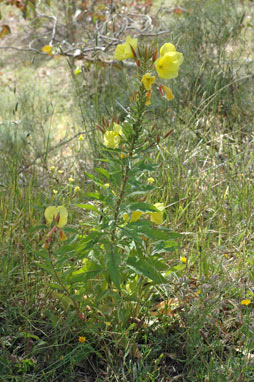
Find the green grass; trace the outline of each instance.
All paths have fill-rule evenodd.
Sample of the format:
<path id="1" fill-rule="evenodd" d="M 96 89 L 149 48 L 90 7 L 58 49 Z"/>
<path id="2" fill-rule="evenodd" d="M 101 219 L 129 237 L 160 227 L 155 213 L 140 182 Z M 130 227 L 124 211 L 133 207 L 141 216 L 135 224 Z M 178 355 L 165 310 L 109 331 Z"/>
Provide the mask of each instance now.
<path id="1" fill-rule="evenodd" d="M 182 1 L 183 8 L 192 9 L 191 13 L 183 13 L 180 17 L 166 14 L 161 21 L 170 23 L 173 31 L 170 37 L 184 54 L 185 62 L 178 78 L 171 85 L 176 98 L 170 105 L 155 92 L 147 119 L 162 136 L 173 127 L 174 132 L 160 143 L 154 159 L 160 164 L 155 181 L 157 189 L 151 197 L 152 202 L 162 201 L 168 206 L 166 226 L 183 235 L 178 248 L 168 256 L 168 265 L 175 266 L 181 265 L 180 256 L 186 256 L 187 263 L 183 270 L 169 274 L 169 285 L 157 289 L 135 317 L 125 327 L 117 322 L 108 327 L 104 321 L 110 317 L 110 312 L 97 312 L 98 318 L 85 324 L 71 307 L 58 300 L 49 285 L 51 279 L 40 266 L 41 262 L 38 252 L 42 246 L 47 232 L 44 227 L 44 210 L 49 205 L 66 203 L 70 212 L 69 228 L 81 232 L 79 221 L 87 219 L 72 204 L 84 201 L 84 192 L 93 189 L 84 175 L 84 170 L 91 170 L 98 157 L 98 142 L 101 138 L 99 130 L 90 134 L 90 138 L 80 142 L 77 136 L 67 144 L 57 145 L 81 132 L 91 131 L 104 115 L 107 120 L 120 114 L 124 119 L 124 112 L 119 103 L 126 106 L 132 91 L 132 71 L 106 67 L 102 70 L 95 65 L 84 68 L 84 77 L 77 77 L 76 85 L 72 81 L 67 63 L 51 60 L 40 61 L 24 66 L 27 58 L 21 55 L 16 57 L 19 67 L 15 69 L 2 62 L 1 71 L 10 70 L 15 75 L 8 87 L 3 77 L 0 98 L 1 123 L 0 128 L 0 337 L 0 382 L 136 381 L 166 381 L 200 382 L 251 381 L 254 377 L 253 348 L 253 303 L 247 307 L 240 304 L 242 299 L 254 297 L 253 278 L 253 204 L 254 200 L 253 181 L 254 168 L 253 159 L 253 61 L 248 60 L 251 44 L 250 31 L 254 28 L 243 20 L 254 12 L 252 2 L 231 7 L 231 1 L 215 2 L 211 0 L 203 2 Z M 157 312 L 161 301 L 166 301 L 166 308 L 157 316 L 150 314 L 151 304 Z M 40 80 L 36 76 L 44 67 L 51 74 Z M 74 196 L 73 188 L 80 185 L 81 192 Z M 82 345 L 78 340 L 79 336 L 86 336 L 86 342 Z M 75 179 L 73 186 L 68 181 L 69 176 Z M 86 86 L 82 87 L 82 80 L 86 80 Z M 62 88 L 63 77 L 66 82 Z"/>

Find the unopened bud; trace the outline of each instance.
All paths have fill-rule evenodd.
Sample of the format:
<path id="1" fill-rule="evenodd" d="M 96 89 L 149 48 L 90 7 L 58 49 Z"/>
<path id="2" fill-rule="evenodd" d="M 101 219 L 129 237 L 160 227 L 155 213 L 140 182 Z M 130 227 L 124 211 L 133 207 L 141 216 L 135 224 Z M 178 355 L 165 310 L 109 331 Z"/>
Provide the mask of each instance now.
<path id="1" fill-rule="evenodd" d="M 157 49 L 153 54 L 152 58 L 153 62 L 155 62 L 157 58 Z"/>
<path id="2" fill-rule="evenodd" d="M 97 128 L 104 134 L 105 134 L 105 130 L 99 125 L 97 125 Z"/>
<path id="3" fill-rule="evenodd" d="M 173 129 L 172 129 L 168 132 L 167 132 L 163 138 L 164 139 L 166 139 L 173 131 Z"/>
<path id="4" fill-rule="evenodd" d="M 156 138 L 157 143 L 158 145 L 160 141 L 160 137 L 158 135 Z"/>

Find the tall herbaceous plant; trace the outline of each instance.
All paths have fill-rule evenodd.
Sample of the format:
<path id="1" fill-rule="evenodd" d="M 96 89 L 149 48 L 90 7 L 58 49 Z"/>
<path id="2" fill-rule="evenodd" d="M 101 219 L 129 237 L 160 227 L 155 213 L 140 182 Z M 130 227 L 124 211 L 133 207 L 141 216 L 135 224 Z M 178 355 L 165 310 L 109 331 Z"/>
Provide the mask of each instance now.
<path id="1" fill-rule="evenodd" d="M 94 174 L 85 173 L 94 186 L 92 192 L 85 193 L 86 202 L 73 206 L 79 209 L 83 219 L 80 223 L 80 229 L 76 231 L 68 227 L 68 215 L 72 206 L 49 206 L 45 211 L 45 216 L 49 229 L 42 249 L 39 253 L 43 259 L 42 266 L 51 276 L 54 281 L 50 283 L 53 296 L 58 299 L 66 309 L 76 312 L 79 317 L 86 322 L 86 329 L 95 323 L 108 326 L 114 324 L 125 328 L 131 317 L 140 317 L 145 314 L 159 285 L 168 283 L 167 277 L 172 271 L 167 264 L 168 255 L 176 246 L 175 240 L 179 235 L 165 227 L 166 207 L 161 199 L 150 202 L 155 187 L 158 165 L 152 162 L 152 153 L 160 139 L 166 139 L 172 131 L 170 127 L 165 137 L 160 137 L 159 127 L 150 127 L 145 116 L 150 104 L 155 96 L 165 96 L 169 101 L 174 98 L 171 89 L 166 85 L 168 81 L 178 76 L 178 72 L 184 56 L 177 51 L 173 44 L 167 43 L 161 46 L 159 54 L 154 49 L 138 43 L 137 39 L 127 36 L 125 43 L 118 45 L 113 56 L 117 60 L 134 60 L 136 67 L 136 90 L 132 96 L 130 106 L 125 106 L 128 113 L 123 121 L 118 120 L 107 123 L 100 127 L 101 133 L 101 168 L 95 168 Z"/>

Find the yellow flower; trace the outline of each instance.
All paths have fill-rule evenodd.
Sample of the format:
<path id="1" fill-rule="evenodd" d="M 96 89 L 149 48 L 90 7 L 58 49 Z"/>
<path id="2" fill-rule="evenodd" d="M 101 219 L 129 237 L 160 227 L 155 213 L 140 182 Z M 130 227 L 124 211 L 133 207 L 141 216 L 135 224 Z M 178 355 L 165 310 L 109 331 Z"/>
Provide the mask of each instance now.
<path id="1" fill-rule="evenodd" d="M 120 157 L 122 158 L 120 159 L 123 159 L 127 156 L 125 154 L 121 153 Z"/>
<path id="2" fill-rule="evenodd" d="M 115 50 L 114 58 L 119 61 L 127 59 L 132 58 L 134 57 L 132 52 L 131 47 L 136 51 L 137 47 L 137 38 L 132 38 L 129 36 L 126 37 L 126 42 L 123 44 L 118 44 Z"/>
<path id="3" fill-rule="evenodd" d="M 43 53 L 47 53 L 48 55 L 52 55 L 52 46 L 48 45 L 44 45 L 46 46 L 43 46 L 41 50 Z"/>
<path id="4" fill-rule="evenodd" d="M 171 89 L 168 87 L 163 85 L 161 86 L 164 91 L 166 96 L 169 101 L 173 100 L 174 98 L 174 96 Z"/>
<path id="5" fill-rule="evenodd" d="M 81 133 L 78 139 L 80 140 L 78 141 L 83 141 L 84 139 L 84 137 Z"/>
<path id="6" fill-rule="evenodd" d="M 197 290 L 196 294 L 199 295 L 201 294 L 201 290 Z"/>
<path id="7" fill-rule="evenodd" d="M 63 174 L 65 172 L 62 170 L 58 170 L 59 175 L 60 174 Z"/>
<path id="8" fill-rule="evenodd" d="M 71 177 L 67 179 L 69 180 L 68 181 L 71 183 L 73 183 L 75 180 Z"/>
<path id="9" fill-rule="evenodd" d="M 79 186 L 75 186 L 74 191 L 76 193 L 80 192 L 80 187 Z"/>
<path id="10" fill-rule="evenodd" d="M 124 221 L 134 222 L 138 221 L 141 216 L 144 213 L 141 211 L 134 211 L 131 213 L 131 217 L 130 219 L 129 214 L 125 213 L 122 217 Z"/>
<path id="11" fill-rule="evenodd" d="M 105 183 L 104 185 L 107 189 L 108 187 L 109 189 L 110 185 L 109 183 Z"/>
<path id="12" fill-rule="evenodd" d="M 59 192 L 57 190 L 53 189 L 53 192 L 55 195 Z"/>
<path id="13" fill-rule="evenodd" d="M 61 228 L 67 224 L 68 213 L 67 209 L 63 206 L 57 206 L 59 207 L 52 206 L 50 206 L 46 208 L 44 215 L 46 220 L 48 224 L 51 224 L 53 220 L 56 221 L 57 225 L 57 227 Z"/>
<path id="14" fill-rule="evenodd" d="M 247 305 L 251 304 L 251 300 L 247 299 L 243 299 L 245 300 L 241 300 L 241 305 L 249 306 Z"/>
<path id="15" fill-rule="evenodd" d="M 80 344 L 81 343 L 85 343 L 86 341 L 86 337 L 84 337 L 80 336 L 79 339 Z"/>
<path id="16" fill-rule="evenodd" d="M 55 166 L 51 166 L 50 168 L 50 172 L 51 170 L 52 172 L 55 170 Z"/>
<path id="17" fill-rule="evenodd" d="M 118 135 L 122 136 L 123 134 L 122 128 L 119 124 L 115 123 L 113 125 L 113 131 L 117 133 Z"/>
<path id="18" fill-rule="evenodd" d="M 163 216 L 165 208 L 165 205 L 162 203 L 157 203 L 153 205 L 160 211 L 158 212 L 149 212 L 151 221 L 155 223 L 156 224 L 162 224 L 163 220 Z"/>
<path id="19" fill-rule="evenodd" d="M 155 81 L 155 76 L 151 76 L 151 74 L 149 73 L 145 73 L 147 74 L 144 74 L 141 80 L 141 81 L 143 84 L 146 90 L 149 91 L 151 90 L 152 85 Z"/>
<path id="20" fill-rule="evenodd" d="M 183 256 L 181 258 L 180 256 L 181 263 L 182 261 L 185 265 L 187 262 L 187 258 Z"/>
<path id="21" fill-rule="evenodd" d="M 152 185 L 154 182 L 155 181 L 154 178 L 150 177 L 149 176 L 148 180 L 147 180 L 150 185 Z"/>
<path id="22" fill-rule="evenodd" d="M 178 75 L 179 66 L 181 65 L 183 61 L 183 57 L 182 53 L 176 51 L 176 49 L 174 45 L 169 43 L 166 43 L 161 47 L 160 52 L 160 56 L 155 62 L 155 66 L 159 77 L 165 79 L 169 79 L 176 78 Z"/>
<path id="23" fill-rule="evenodd" d="M 114 131 L 107 131 L 104 135 L 104 144 L 106 147 L 114 149 L 119 147 L 120 139 L 120 137 L 118 133 Z"/>

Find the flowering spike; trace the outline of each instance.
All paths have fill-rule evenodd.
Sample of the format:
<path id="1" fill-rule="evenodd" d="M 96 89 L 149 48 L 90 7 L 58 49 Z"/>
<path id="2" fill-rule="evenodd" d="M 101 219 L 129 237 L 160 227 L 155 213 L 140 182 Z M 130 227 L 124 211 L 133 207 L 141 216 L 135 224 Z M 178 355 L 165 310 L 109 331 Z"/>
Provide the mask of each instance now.
<path id="1" fill-rule="evenodd" d="M 156 140 L 156 141 L 158 145 L 160 141 L 160 137 L 158 136 L 157 135 Z"/>
<path id="2" fill-rule="evenodd" d="M 119 124 L 120 122 L 120 114 L 117 118 L 116 123 Z"/>
<path id="3" fill-rule="evenodd" d="M 105 125 L 105 120 L 103 115 L 102 117 L 102 123 L 104 127 Z"/>
<path id="4" fill-rule="evenodd" d="M 139 68 L 141 64 L 139 58 L 137 61 L 137 65 Z"/>
<path id="5" fill-rule="evenodd" d="M 157 58 L 157 50 L 153 53 L 152 60 L 154 62 L 155 62 Z"/>

